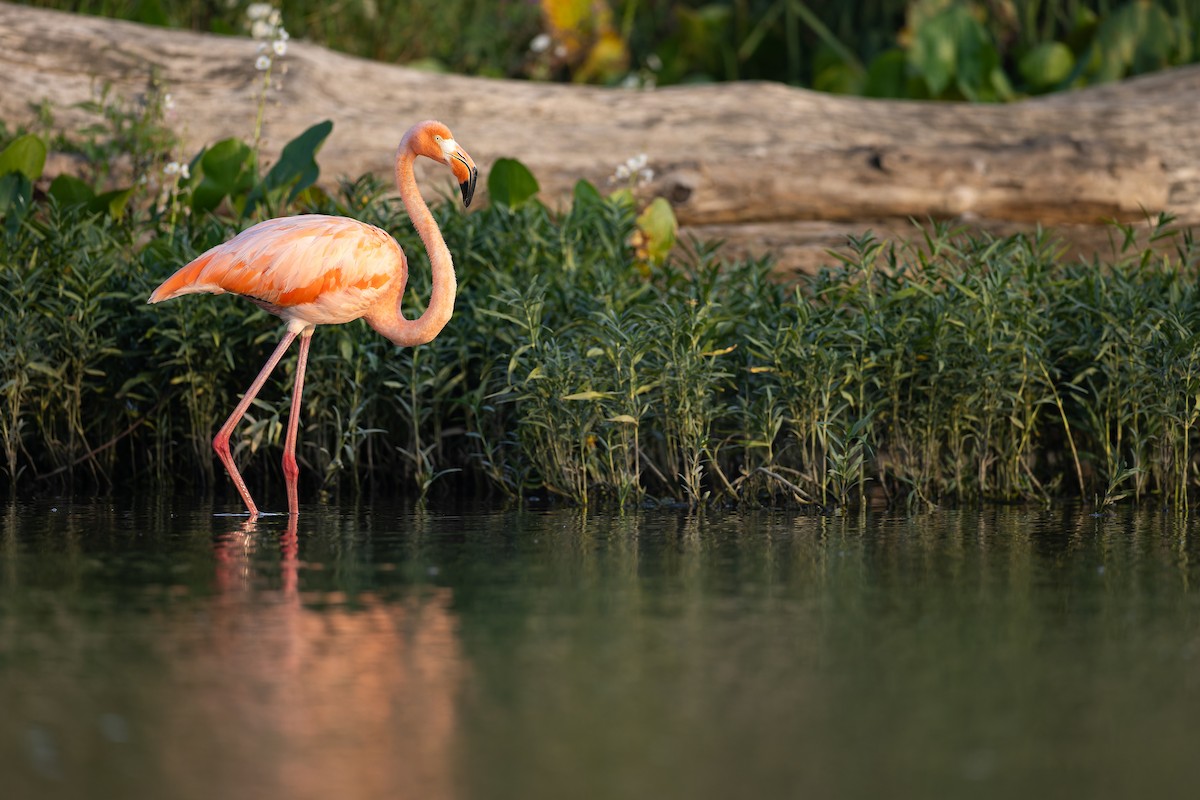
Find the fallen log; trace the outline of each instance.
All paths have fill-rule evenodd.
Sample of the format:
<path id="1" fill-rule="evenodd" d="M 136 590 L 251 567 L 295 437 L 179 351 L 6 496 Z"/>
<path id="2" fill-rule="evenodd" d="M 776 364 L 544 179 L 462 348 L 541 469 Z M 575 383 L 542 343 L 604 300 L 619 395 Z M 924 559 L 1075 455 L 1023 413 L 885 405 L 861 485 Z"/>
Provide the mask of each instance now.
<path id="1" fill-rule="evenodd" d="M 325 181 L 370 171 L 387 175 L 397 138 L 413 121 L 433 117 L 448 123 L 484 169 L 499 156 L 518 157 L 538 176 L 547 202 L 562 202 L 580 177 L 604 187 L 619 162 L 644 152 L 656 174 L 647 191 L 668 198 L 687 231 L 701 238 L 721 237 L 734 254 L 776 254 L 782 269 L 808 269 L 831 260 L 825 249 L 843 245 L 845 235 L 871 229 L 883 235 L 911 236 L 910 219 L 951 219 L 999 232 L 1055 225 L 1080 250 L 1108 250 L 1107 219 L 1135 221 L 1166 212 L 1188 227 L 1200 222 L 1200 67 L 1188 67 L 1108 85 L 998 106 L 879 100 L 834 96 L 768 83 L 715 84 L 640 91 L 452 76 L 367 61 L 294 40 L 281 64 L 282 84 L 268 93 L 263 151 L 269 160 L 287 140 L 322 118 L 336 124 L 320 158 Z M 257 43 L 248 38 L 202 34 L 0 3 L 0 118 L 10 125 L 32 123 L 36 104 L 49 103 L 57 130 L 70 132 L 95 121 L 95 115 L 78 107 L 105 85 L 128 97 L 144 90 L 152 78 L 169 88 L 176 106 L 170 121 L 184 141 L 183 156 L 226 136 L 250 137 L 261 96 L 262 74 L 254 69 Z"/>

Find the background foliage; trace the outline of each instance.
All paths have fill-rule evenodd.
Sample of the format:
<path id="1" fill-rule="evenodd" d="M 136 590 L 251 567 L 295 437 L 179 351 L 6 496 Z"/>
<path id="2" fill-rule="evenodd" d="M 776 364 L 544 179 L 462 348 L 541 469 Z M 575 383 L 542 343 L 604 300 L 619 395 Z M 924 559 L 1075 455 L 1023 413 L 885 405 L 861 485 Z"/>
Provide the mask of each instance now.
<path id="1" fill-rule="evenodd" d="M 1109 81 L 1200 59 L 1200 0 L 869 0 L 853 3 L 836 0 L 394 0 L 349 0 L 333 5 L 313 0 L 292 0 L 284 10 L 291 34 L 368 58 L 463 73 L 643 86 L 696 81 L 756 79 L 781 81 L 828 91 L 882 97 L 961 99 L 995 101 Z M 227 34 L 244 34 L 250 26 L 245 0 L 218 3 L 182 0 L 24 0 L 30 4 Z"/>

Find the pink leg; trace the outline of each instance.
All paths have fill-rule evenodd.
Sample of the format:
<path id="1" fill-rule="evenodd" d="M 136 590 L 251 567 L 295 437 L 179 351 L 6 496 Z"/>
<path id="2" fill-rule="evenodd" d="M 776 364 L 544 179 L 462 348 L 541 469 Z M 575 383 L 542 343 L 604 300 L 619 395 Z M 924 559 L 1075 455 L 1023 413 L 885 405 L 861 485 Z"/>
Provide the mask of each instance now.
<path id="1" fill-rule="evenodd" d="M 252 499 L 244 481 L 235 465 L 230 451 L 229 440 L 234 429 L 291 343 L 298 334 L 288 331 L 228 419 L 215 436 L 213 442 L 213 447 L 234 483 L 250 513 L 251 520 L 258 516 L 258 510 Z"/>
<path id="2" fill-rule="evenodd" d="M 295 456 L 295 452 L 303 386 L 309 349 L 311 343 L 312 329 L 302 332 L 288 427 L 286 437 L 282 464 L 287 490 L 289 514 L 294 516 L 298 514 L 298 480 L 299 468 Z"/>

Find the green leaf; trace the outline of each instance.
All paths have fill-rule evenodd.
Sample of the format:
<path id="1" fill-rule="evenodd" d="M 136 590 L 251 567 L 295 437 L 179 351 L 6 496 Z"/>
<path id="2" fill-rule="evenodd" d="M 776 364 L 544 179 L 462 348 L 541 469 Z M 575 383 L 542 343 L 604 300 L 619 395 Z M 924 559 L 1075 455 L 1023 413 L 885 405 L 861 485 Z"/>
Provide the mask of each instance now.
<path id="1" fill-rule="evenodd" d="M 1064 81 L 1074 67 L 1074 57 L 1067 45 L 1060 42 L 1045 42 L 1036 46 L 1024 54 L 1019 61 L 1019 72 L 1033 90 L 1047 90 Z"/>
<path id="2" fill-rule="evenodd" d="M 210 211 L 216 208 L 225 197 L 243 198 L 254 184 L 256 159 L 251 147 L 235 137 L 217 143 L 200 154 L 193 163 L 192 173 L 194 182 L 198 173 L 199 179 L 192 192 L 192 208 L 196 211 Z"/>
<path id="3" fill-rule="evenodd" d="M 812 89 L 819 91 L 835 94 L 854 95 L 861 94 L 864 84 L 864 74 L 862 69 L 851 64 L 837 63 L 825 67 L 814 76 Z"/>
<path id="4" fill-rule="evenodd" d="M 53 368 L 46 364 L 39 362 L 31 362 L 27 364 L 27 368 L 32 371 L 40 373 L 52 377 L 58 377 L 60 374 L 60 369 Z"/>
<path id="5" fill-rule="evenodd" d="M 32 182 L 22 172 L 11 172 L 0 176 L 0 218 L 5 218 L 10 234 L 18 229 L 20 222 L 28 212 L 32 202 Z"/>
<path id="6" fill-rule="evenodd" d="M 1016 94 L 1005 72 L 997 61 L 990 71 L 990 76 L 987 85 L 991 89 L 985 93 L 988 100 L 1012 101 L 1016 98 Z"/>
<path id="7" fill-rule="evenodd" d="M 977 17 L 974 9 L 966 3 L 952 3 L 928 16 L 917 14 L 909 19 L 915 28 L 908 54 L 908 66 L 922 77 L 931 97 L 958 96 L 949 90 L 952 86 L 962 96 L 972 100 L 994 99 L 992 73 L 1001 61 L 990 32 Z"/>
<path id="8" fill-rule="evenodd" d="M 573 191 L 573 208 L 579 208 L 600 205 L 604 202 L 603 197 L 597 188 L 591 183 L 585 179 L 581 179 L 576 182 Z"/>
<path id="9" fill-rule="evenodd" d="M 987 30 L 965 6 L 959 6 L 960 11 L 952 16 L 957 44 L 955 83 L 960 92 L 970 100 L 992 99 L 979 96 L 980 92 L 989 82 L 992 69 L 999 63 L 999 56 Z"/>
<path id="10" fill-rule="evenodd" d="M 46 145 L 40 138 L 32 134 L 25 134 L 13 140 L 0 154 L 0 176 L 15 172 L 21 174 L 31 182 L 36 181 L 42 174 L 47 153 Z"/>
<path id="11" fill-rule="evenodd" d="M 493 309 L 485 308 L 479 308 L 477 312 L 483 315 L 508 321 L 518 326 L 523 326 L 525 323 L 513 315 Z"/>
<path id="12" fill-rule="evenodd" d="M 332 121 L 326 120 L 311 127 L 285 145 L 278 160 L 251 193 L 248 199 L 248 207 L 252 207 L 270 195 L 286 193 L 285 203 L 291 203 L 302 191 L 315 183 L 321 172 L 316 161 L 316 155 L 334 127 Z"/>
<path id="13" fill-rule="evenodd" d="M 114 190 L 100 194 L 89 204 L 89 210 L 103 212 L 116 219 L 122 218 L 129 200 L 135 190 L 131 187 L 124 189 Z"/>
<path id="14" fill-rule="evenodd" d="M 631 190 L 627 187 L 622 187 L 611 192 L 608 197 L 610 201 L 616 204 L 630 208 L 634 208 L 637 203 L 636 198 Z"/>
<path id="15" fill-rule="evenodd" d="M 608 398 L 612 396 L 612 392 L 601 392 L 589 390 L 564 396 L 561 399 L 565 401 L 572 401 L 595 400 Z"/>
<path id="16" fill-rule="evenodd" d="M 137 0 L 134 4 L 131 17 L 134 21 L 144 24 L 165 27 L 170 26 L 171 21 L 162 4 L 161 0 Z"/>
<path id="17" fill-rule="evenodd" d="M 1156 3 L 1138 3 L 1141 14 L 1141 33 L 1137 45 L 1131 70 L 1136 74 L 1167 68 L 1171 65 L 1180 37 L 1174 21 L 1162 6 Z"/>
<path id="18" fill-rule="evenodd" d="M 1093 63 L 1088 66 L 1096 83 L 1120 79 L 1131 72 L 1138 73 L 1167 66 L 1176 52 L 1179 38 L 1174 23 L 1159 4 L 1147 2 L 1128 2 L 1104 19 L 1096 33 Z"/>
<path id="19" fill-rule="evenodd" d="M 61 174 L 54 179 L 49 188 L 49 193 L 60 205 L 64 206 L 88 203 L 96 197 L 95 192 L 89 184 L 78 178 L 65 174 Z"/>
<path id="20" fill-rule="evenodd" d="M 494 204 L 514 208 L 534 197 L 540 189 L 538 182 L 528 168 L 515 159 L 501 158 L 495 162 L 490 172 L 487 185 L 489 196 Z"/>
<path id="21" fill-rule="evenodd" d="M 293 201 L 297 201 L 306 206 L 311 207 L 334 205 L 345 208 L 339 204 L 339 199 L 330 196 L 325 190 L 318 186 L 313 185 L 296 192 Z"/>
<path id="22" fill-rule="evenodd" d="M 956 22 L 953 17 L 954 6 L 927 20 L 916 29 L 908 55 L 908 63 L 925 81 L 932 96 L 938 96 L 949 86 L 957 70 L 957 43 L 955 37 Z"/>
<path id="23" fill-rule="evenodd" d="M 893 49 L 884 52 L 872 60 L 868 68 L 863 94 L 868 97 L 881 98 L 904 98 L 912 96 L 909 91 L 908 65 L 905 54 L 901 50 Z"/>
<path id="24" fill-rule="evenodd" d="M 733 10 L 723 4 L 709 3 L 694 9 L 678 3 L 674 7 L 678 28 L 678 34 L 681 52 L 692 64 L 693 70 L 715 74 L 720 70 L 724 44 L 728 40 Z"/>

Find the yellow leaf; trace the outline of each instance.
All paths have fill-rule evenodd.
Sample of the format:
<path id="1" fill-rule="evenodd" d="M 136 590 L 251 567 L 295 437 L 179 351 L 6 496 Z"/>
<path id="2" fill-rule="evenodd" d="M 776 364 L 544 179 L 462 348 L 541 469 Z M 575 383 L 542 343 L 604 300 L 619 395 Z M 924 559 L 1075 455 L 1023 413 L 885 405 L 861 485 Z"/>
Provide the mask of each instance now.
<path id="1" fill-rule="evenodd" d="M 656 264 L 662 264 L 675 242 L 678 226 L 677 220 L 670 204 L 665 198 L 658 197 L 648 205 L 644 211 L 637 217 L 637 225 L 644 241 L 644 248 L 650 261 Z"/>

